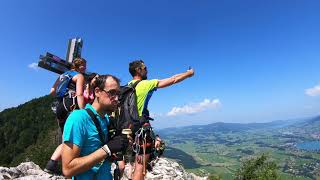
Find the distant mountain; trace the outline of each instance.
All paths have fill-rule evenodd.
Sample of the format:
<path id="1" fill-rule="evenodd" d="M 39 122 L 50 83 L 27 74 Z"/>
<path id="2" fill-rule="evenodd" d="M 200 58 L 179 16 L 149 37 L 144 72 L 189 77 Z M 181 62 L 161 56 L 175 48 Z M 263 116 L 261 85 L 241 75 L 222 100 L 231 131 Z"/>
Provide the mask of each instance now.
<path id="1" fill-rule="evenodd" d="M 242 132 L 251 130 L 268 129 L 275 129 L 287 127 L 298 123 L 310 123 L 306 121 L 311 120 L 309 119 L 295 119 L 293 120 L 281 120 L 264 123 L 227 123 L 221 122 L 213 123 L 206 125 L 197 125 L 181 127 L 173 128 L 167 128 L 159 130 L 160 133 L 164 135 L 168 134 L 178 134 L 186 132 L 191 133 L 197 133 L 205 131 L 210 132 Z"/>
<path id="2" fill-rule="evenodd" d="M 317 117 L 311 117 L 313 118 L 306 119 L 303 121 L 298 122 L 292 125 L 295 126 L 300 127 L 311 126 L 315 126 L 320 125 L 320 116 L 315 116 Z"/>
<path id="3" fill-rule="evenodd" d="M 316 116 L 308 119 L 303 120 L 305 121 L 300 121 L 293 124 L 284 128 L 284 130 L 289 131 L 296 134 L 308 134 L 313 137 L 319 137 L 320 139 L 320 116 Z"/>

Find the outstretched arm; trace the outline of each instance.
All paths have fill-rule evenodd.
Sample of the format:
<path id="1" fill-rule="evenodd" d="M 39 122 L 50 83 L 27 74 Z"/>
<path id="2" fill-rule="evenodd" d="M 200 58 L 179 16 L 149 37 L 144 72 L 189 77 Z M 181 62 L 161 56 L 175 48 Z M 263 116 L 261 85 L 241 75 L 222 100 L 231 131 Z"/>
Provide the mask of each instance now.
<path id="1" fill-rule="evenodd" d="M 51 89 L 49 95 L 50 95 L 54 96 L 56 89 L 57 86 L 59 81 L 59 79 L 58 77 Z"/>
<path id="2" fill-rule="evenodd" d="M 194 74 L 194 69 L 190 69 L 183 73 L 177 74 L 169 78 L 163 79 L 158 81 L 158 88 L 162 88 L 172 85 L 176 83 L 178 83 L 189 77 L 192 77 Z"/>
<path id="3" fill-rule="evenodd" d="M 84 77 L 82 74 L 79 74 L 75 76 L 76 80 L 76 90 L 77 102 L 80 109 L 83 109 L 85 107 L 83 94 L 84 90 L 84 86 L 85 82 Z"/>

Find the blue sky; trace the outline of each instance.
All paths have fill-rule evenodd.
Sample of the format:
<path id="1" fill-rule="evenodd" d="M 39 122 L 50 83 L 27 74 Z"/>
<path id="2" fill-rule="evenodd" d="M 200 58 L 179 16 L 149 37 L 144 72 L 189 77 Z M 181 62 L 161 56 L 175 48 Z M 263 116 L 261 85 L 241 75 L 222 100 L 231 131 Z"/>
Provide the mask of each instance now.
<path id="1" fill-rule="evenodd" d="M 57 77 L 54 73 L 41 69 L 32 68 L 31 64 L 37 62 L 39 55 L 48 51 L 65 59 L 68 38 L 79 37 L 84 39 L 82 54 L 88 61 L 88 70 L 102 74 L 107 73 L 116 75 L 125 83 L 131 79 L 128 69 L 128 63 L 135 59 L 143 59 L 147 64 L 150 78 L 165 78 L 184 71 L 190 66 L 194 67 L 196 72 L 195 77 L 165 89 L 159 89 L 152 97 L 149 108 L 156 119 L 154 123 L 157 128 L 198 124 L 206 124 L 219 121 L 228 122 L 263 122 L 319 115 L 320 105 L 320 26 L 320 2 L 315 0 L 259 1 L 236 0 L 218 1 L 213 0 L 195 1 L 186 0 L 182 1 L 165 0 L 161 1 L 64 1 L 60 0 L 52 1 L 36 0 L 28 1 L 6 0 L 0 2 L 0 59 L 2 66 L 0 84 L 0 110 L 18 105 L 34 98 L 46 95 Z"/>

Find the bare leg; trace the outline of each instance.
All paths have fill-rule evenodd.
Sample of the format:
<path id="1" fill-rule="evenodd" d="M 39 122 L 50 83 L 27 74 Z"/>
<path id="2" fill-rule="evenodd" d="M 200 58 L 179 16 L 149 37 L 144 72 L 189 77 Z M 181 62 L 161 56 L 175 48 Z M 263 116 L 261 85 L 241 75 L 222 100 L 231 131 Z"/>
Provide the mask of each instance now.
<path id="1" fill-rule="evenodd" d="M 120 172 L 120 178 L 122 178 L 124 172 L 125 166 L 125 162 L 123 159 L 122 161 L 118 161 L 118 164 Z"/>
<path id="2" fill-rule="evenodd" d="M 62 144 L 60 144 L 55 150 L 51 157 L 46 166 L 45 171 L 49 173 L 56 173 L 56 174 L 60 173 L 58 167 L 58 161 L 61 161 L 62 148 Z M 61 131 L 59 131 L 60 135 L 58 136 L 61 136 Z"/>
<path id="3" fill-rule="evenodd" d="M 133 164 L 135 163 L 129 162 L 128 165 L 128 171 L 127 176 L 128 174 L 128 179 L 132 179 L 133 172 L 134 168 L 133 170 Z"/>
<path id="4" fill-rule="evenodd" d="M 52 155 L 51 158 L 52 160 L 59 161 L 61 160 L 62 148 L 62 144 L 60 144 L 56 149 Z"/>

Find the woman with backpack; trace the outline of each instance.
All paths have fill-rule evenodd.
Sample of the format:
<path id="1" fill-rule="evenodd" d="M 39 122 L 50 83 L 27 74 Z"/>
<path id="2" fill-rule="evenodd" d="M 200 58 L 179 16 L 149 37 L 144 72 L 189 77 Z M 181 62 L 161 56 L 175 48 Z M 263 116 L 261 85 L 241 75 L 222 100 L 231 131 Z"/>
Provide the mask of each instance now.
<path id="1" fill-rule="evenodd" d="M 64 124 L 68 116 L 73 110 L 78 109 L 83 109 L 85 106 L 84 98 L 83 94 L 84 90 L 85 79 L 83 74 L 85 73 L 86 69 L 86 60 L 82 58 L 75 58 L 72 63 L 71 70 L 64 73 L 60 75 L 56 81 L 51 89 L 50 94 L 56 96 L 58 103 L 56 107 L 56 115 L 59 127 L 60 127 L 61 133 L 63 133 Z M 61 160 L 61 155 L 62 145 L 60 144 L 52 155 L 46 166 L 45 170 L 46 172 L 58 174 L 59 173 L 58 166 L 58 161 Z"/>

